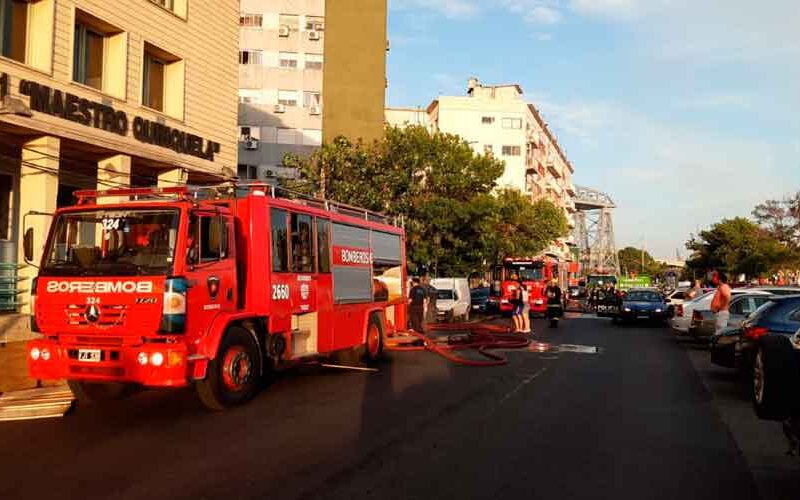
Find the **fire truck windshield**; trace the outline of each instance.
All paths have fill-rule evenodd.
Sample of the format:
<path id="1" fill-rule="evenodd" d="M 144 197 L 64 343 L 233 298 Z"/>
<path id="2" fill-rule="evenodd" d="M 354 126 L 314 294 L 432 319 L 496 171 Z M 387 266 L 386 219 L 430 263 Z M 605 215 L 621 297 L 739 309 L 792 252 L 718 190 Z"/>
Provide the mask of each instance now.
<path id="1" fill-rule="evenodd" d="M 45 275 L 76 276 L 150 275 L 167 274 L 172 267 L 178 231 L 179 211 L 167 209 L 116 210 L 96 210 L 61 214 L 55 221 L 51 239 L 41 273 Z"/>
<path id="2" fill-rule="evenodd" d="M 521 281 L 542 281 L 544 278 L 544 271 L 541 264 L 533 263 L 528 265 L 506 265 L 506 279 L 510 279 L 515 273 Z"/>

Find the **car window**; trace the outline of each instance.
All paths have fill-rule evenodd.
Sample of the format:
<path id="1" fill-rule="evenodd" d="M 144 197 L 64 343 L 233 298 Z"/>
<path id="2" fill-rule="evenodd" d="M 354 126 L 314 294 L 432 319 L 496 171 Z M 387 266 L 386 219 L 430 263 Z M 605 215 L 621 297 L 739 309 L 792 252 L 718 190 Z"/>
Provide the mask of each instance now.
<path id="1" fill-rule="evenodd" d="M 443 290 L 439 289 L 441 290 L 437 290 L 437 299 L 444 300 L 450 300 L 454 299 L 454 291 L 452 290 Z"/>
<path id="2" fill-rule="evenodd" d="M 676 292 L 672 294 L 671 299 L 678 300 L 684 300 L 685 298 L 685 293 L 683 292 Z"/>
<path id="3" fill-rule="evenodd" d="M 755 310 L 755 312 L 750 315 L 750 320 L 756 320 L 762 316 L 774 307 L 777 303 L 773 301 L 769 300 Z"/>
<path id="4" fill-rule="evenodd" d="M 740 298 L 733 300 L 729 308 L 729 312 L 734 315 L 744 315 L 747 304 L 747 298 Z"/>
<path id="5" fill-rule="evenodd" d="M 798 308 L 789 316 L 789 320 L 791 321 L 800 322 L 800 308 Z"/>

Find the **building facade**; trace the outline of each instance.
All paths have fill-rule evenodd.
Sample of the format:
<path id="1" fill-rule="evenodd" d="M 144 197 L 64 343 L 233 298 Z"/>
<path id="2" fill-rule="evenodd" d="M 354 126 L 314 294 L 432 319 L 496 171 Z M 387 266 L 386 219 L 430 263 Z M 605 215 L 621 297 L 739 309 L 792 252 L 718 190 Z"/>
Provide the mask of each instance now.
<path id="1" fill-rule="evenodd" d="M 286 154 L 309 155 L 325 141 L 340 135 L 353 139 L 373 140 L 382 134 L 385 87 L 386 31 L 386 0 L 242 0 L 240 8 L 239 97 L 239 150 L 238 173 L 240 178 L 266 180 L 282 177 L 293 177 L 295 172 L 282 166 Z"/>
<path id="2" fill-rule="evenodd" d="M 435 132 L 443 132 L 458 135 L 468 142 L 476 153 L 492 155 L 505 163 L 505 169 L 498 181 L 498 187 L 516 189 L 530 196 L 532 201 L 543 198 L 551 201 L 563 209 L 571 227 L 575 225 L 572 216 L 576 211 L 574 197 L 576 193 L 572 180 L 574 169 L 536 107 L 524 100 L 522 88 L 518 84 L 498 85 L 485 85 L 475 78 L 468 80 L 467 94 L 463 96 L 441 96 L 432 102 L 427 109 L 429 129 Z M 386 111 L 387 123 L 400 125 L 422 121 L 414 111 L 391 108 Z M 557 242 L 553 251 L 568 257 L 570 240 L 566 239 Z"/>
<path id="3" fill-rule="evenodd" d="M 124 2 L 97 0 L 0 0 L 0 243 L 0 263 L 20 261 L 24 214 L 32 211 L 51 213 L 58 207 L 72 203 L 72 192 L 77 189 L 215 182 L 236 177 L 237 67 L 239 1 L 233 0 L 132 0 Z M 40 238 L 47 232 L 49 217 L 30 217 L 27 222 Z"/>
<path id="4" fill-rule="evenodd" d="M 390 126 L 402 128 L 410 126 L 422 126 L 429 130 L 432 130 L 430 119 L 426 108 L 396 107 L 387 107 L 385 111 L 385 118 L 386 124 Z"/>

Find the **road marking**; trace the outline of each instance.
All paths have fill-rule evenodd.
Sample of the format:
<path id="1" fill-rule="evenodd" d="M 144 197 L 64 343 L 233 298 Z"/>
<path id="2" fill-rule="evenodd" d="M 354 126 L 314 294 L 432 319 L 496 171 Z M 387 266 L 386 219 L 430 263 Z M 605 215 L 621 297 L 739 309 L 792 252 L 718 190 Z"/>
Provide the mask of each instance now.
<path id="1" fill-rule="evenodd" d="M 522 380 L 516 387 L 509 392 L 502 398 L 498 404 L 498 406 L 514 395 L 531 382 L 538 377 L 547 370 L 547 367 L 543 367 L 538 371 Z"/>

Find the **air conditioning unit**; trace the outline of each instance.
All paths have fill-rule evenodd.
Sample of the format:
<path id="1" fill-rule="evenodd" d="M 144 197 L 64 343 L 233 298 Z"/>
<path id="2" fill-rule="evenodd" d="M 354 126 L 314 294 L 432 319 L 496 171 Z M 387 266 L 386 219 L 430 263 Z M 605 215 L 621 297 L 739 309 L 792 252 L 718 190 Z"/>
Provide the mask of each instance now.
<path id="1" fill-rule="evenodd" d="M 290 33 L 290 29 L 289 26 L 285 25 L 281 25 L 278 32 L 280 37 L 289 37 Z"/>
<path id="2" fill-rule="evenodd" d="M 320 40 L 320 33 L 317 31 L 310 31 L 309 30 L 308 35 L 309 40 L 316 41 Z"/>
<path id="3" fill-rule="evenodd" d="M 314 30 L 317 31 L 323 31 L 324 29 L 324 24 L 322 23 L 315 23 L 314 26 Z"/>
<path id="4" fill-rule="evenodd" d="M 319 115 L 321 114 L 321 110 L 320 106 L 315 106 L 310 106 L 309 110 L 309 114 L 312 115 Z"/>
<path id="5" fill-rule="evenodd" d="M 286 111 L 286 106 L 283 104 L 276 104 L 274 110 L 275 113 L 285 113 Z"/>
<path id="6" fill-rule="evenodd" d="M 259 140 L 250 138 L 245 141 L 245 149 L 250 150 L 257 150 L 259 146 Z"/>
<path id="7" fill-rule="evenodd" d="M 264 176 L 268 178 L 276 177 L 275 176 L 274 171 L 270 169 L 268 169 L 264 171 Z"/>

